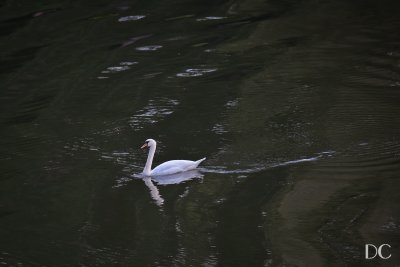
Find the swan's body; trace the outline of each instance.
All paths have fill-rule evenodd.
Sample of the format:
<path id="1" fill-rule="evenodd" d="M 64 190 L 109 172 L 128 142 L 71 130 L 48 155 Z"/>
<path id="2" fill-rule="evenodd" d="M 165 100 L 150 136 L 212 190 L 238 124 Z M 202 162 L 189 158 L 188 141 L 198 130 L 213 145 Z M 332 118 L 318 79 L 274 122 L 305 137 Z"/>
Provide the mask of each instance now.
<path id="1" fill-rule="evenodd" d="M 146 176 L 156 176 L 169 175 L 182 172 L 188 171 L 197 168 L 200 163 L 206 159 L 206 157 L 196 161 L 184 160 L 173 160 L 162 163 L 152 170 L 151 169 L 152 164 L 156 148 L 156 141 L 152 139 L 148 139 L 142 147 L 143 148 L 149 147 L 149 152 L 145 167 L 144 166 L 143 174 Z"/>

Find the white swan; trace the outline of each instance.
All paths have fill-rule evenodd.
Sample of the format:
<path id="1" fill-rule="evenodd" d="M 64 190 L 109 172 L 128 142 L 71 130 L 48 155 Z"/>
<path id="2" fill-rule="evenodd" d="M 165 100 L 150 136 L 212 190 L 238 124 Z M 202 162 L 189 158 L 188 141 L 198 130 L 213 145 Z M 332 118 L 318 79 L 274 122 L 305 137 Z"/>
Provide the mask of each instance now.
<path id="1" fill-rule="evenodd" d="M 184 160 L 173 160 L 165 162 L 161 164 L 152 170 L 151 169 L 152 164 L 156 148 L 156 141 L 152 139 L 147 139 L 144 145 L 140 148 L 149 148 L 149 152 L 146 164 L 143 170 L 143 175 L 148 176 L 155 176 L 168 175 L 176 173 L 188 171 L 197 168 L 200 163 L 206 159 L 206 157 L 196 161 Z"/>

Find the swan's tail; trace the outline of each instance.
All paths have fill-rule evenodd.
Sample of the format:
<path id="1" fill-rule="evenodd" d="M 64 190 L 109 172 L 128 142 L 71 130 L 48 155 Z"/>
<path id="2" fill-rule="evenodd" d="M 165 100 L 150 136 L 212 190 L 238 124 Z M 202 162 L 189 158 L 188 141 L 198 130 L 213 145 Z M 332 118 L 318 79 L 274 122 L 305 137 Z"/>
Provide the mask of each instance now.
<path id="1" fill-rule="evenodd" d="M 206 158 L 205 156 L 204 158 L 203 158 L 194 162 L 196 162 L 196 167 L 202 162 L 207 159 Z"/>

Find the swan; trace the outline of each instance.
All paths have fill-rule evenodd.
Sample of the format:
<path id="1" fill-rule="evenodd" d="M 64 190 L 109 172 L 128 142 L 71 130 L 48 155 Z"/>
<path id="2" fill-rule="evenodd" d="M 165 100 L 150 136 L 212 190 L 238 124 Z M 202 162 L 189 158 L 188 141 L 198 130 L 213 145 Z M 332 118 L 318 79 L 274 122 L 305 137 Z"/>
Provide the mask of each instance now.
<path id="1" fill-rule="evenodd" d="M 153 139 L 147 139 L 141 149 L 149 148 L 149 151 L 147 159 L 146 164 L 143 170 L 143 175 L 148 176 L 157 176 L 168 175 L 188 171 L 197 168 L 200 163 L 206 159 L 206 157 L 196 161 L 184 160 L 172 160 L 162 163 L 152 170 L 151 169 L 152 164 L 156 148 L 156 141 Z"/>

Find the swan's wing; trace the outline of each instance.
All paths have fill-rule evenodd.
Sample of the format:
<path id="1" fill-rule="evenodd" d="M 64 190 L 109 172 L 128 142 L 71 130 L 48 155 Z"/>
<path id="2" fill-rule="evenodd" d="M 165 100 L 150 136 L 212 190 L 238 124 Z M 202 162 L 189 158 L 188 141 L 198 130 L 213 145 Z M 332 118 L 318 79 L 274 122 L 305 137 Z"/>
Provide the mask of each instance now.
<path id="1" fill-rule="evenodd" d="M 158 166 L 152 170 L 151 175 L 166 175 L 187 171 L 196 168 L 197 166 L 196 162 L 187 160 L 173 160 L 162 163 Z"/>
<path id="2" fill-rule="evenodd" d="M 153 170 L 151 174 L 154 176 L 162 176 L 174 174 L 184 172 L 185 170 L 179 167 L 170 167 L 168 168 L 167 168 L 159 170 Z"/>

